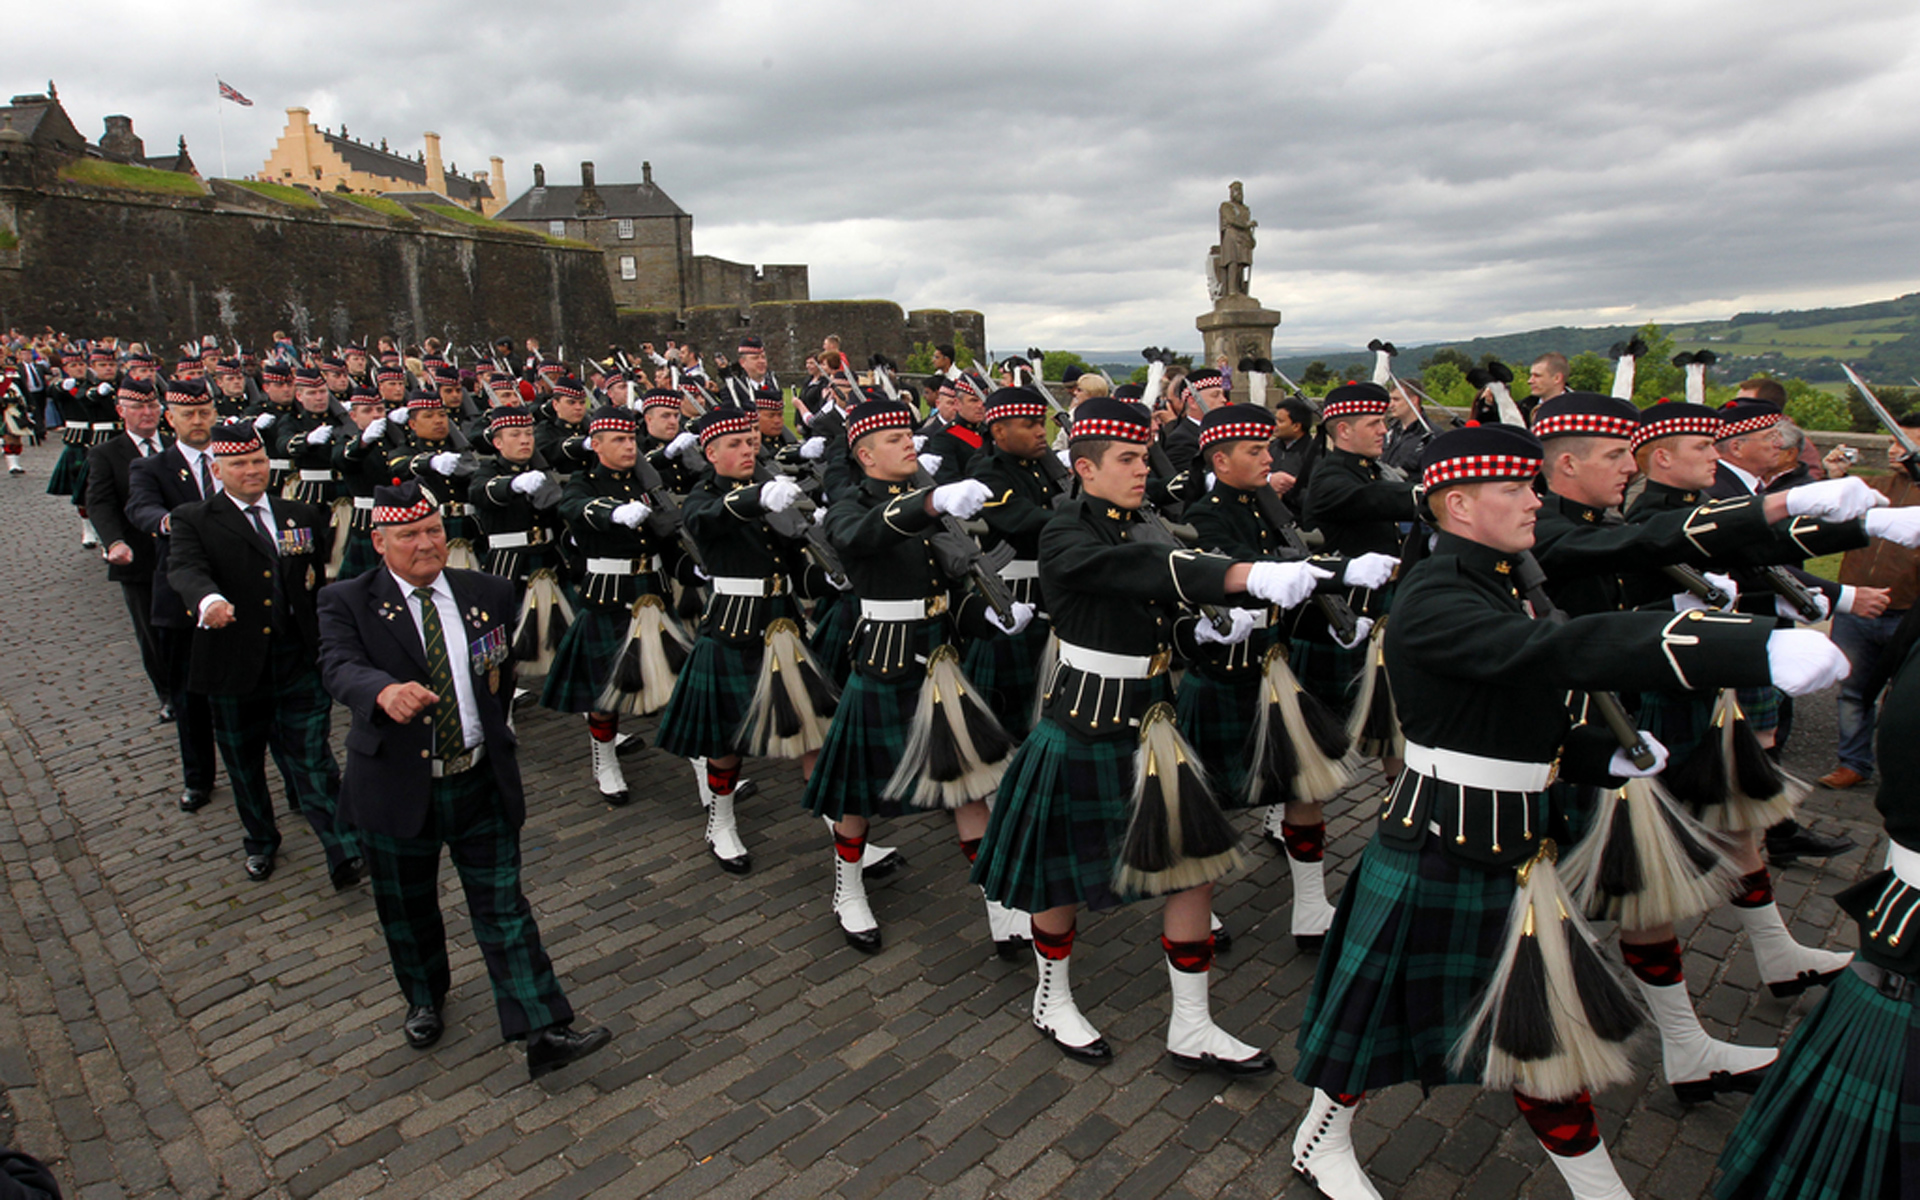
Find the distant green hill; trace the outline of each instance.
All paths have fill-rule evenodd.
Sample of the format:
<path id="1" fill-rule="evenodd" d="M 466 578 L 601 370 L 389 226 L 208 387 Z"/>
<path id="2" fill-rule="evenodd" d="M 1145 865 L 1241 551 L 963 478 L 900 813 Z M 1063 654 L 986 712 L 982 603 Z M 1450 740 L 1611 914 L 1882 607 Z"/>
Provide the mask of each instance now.
<path id="1" fill-rule="evenodd" d="M 1843 307 L 1769 313 L 1740 313 L 1728 320 L 1677 324 L 1666 328 L 1680 350 L 1713 349 L 1721 358 L 1711 374 L 1716 380 L 1733 381 L 1763 370 L 1793 375 L 1814 383 L 1835 383 L 1844 379 L 1839 363 L 1850 362 L 1872 379 L 1903 386 L 1920 373 L 1920 292 L 1889 300 Z M 1477 361 L 1490 354 L 1523 373 L 1525 363 L 1552 350 L 1571 356 L 1588 351 L 1605 355 L 1611 346 L 1628 338 L 1639 326 L 1553 327 L 1525 332 L 1403 348 L 1396 366 L 1403 372 L 1417 370 L 1420 363 L 1441 347 L 1450 347 Z M 1338 375 L 1357 365 L 1371 370 L 1372 355 L 1358 348 L 1276 360 L 1280 369 L 1297 378 L 1313 360 L 1322 361 Z"/>

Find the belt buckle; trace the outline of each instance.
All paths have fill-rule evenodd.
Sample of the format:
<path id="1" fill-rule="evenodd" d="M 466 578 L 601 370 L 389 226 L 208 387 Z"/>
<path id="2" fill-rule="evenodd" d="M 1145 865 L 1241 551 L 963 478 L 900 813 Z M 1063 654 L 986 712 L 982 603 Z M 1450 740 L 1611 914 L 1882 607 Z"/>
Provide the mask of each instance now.
<path id="1" fill-rule="evenodd" d="M 1164 675 L 1169 668 L 1171 660 L 1171 647 L 1161 646 L 1149 659 L 1147 675 L 1150 679 Z"/>
<path id="2" fill-rule="evenodd" d="M 926 605 L 926 616 L 931 617 L 943 615 L 948 611 L 950 601 L 947 593 L 942 592 L 928 598 Z"/>

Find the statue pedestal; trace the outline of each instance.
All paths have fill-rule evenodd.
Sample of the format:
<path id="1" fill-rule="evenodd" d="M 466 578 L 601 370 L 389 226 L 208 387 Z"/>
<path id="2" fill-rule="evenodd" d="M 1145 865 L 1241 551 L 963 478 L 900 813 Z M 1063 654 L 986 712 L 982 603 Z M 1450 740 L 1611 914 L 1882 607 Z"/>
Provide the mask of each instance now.
<path id="1" fill-rule="evenodd" d="M 1195 365 L 1214 366 L 1222 356 L 1234 370 L 1234 385 L 1231 396 L 1232 402 L 1243 403 L 1250 400 L 1245 374 L 1238 371 L 1238 364 L 1243 357 L 1270 358 L 1273 332 L 1282 319 L 1280 312 L 1265 309 L 1253 297 L 1234 295 L 1222 297 L 1211 312 L 1196 318 L 1196 327 L 1203 336 L 1203 357 Z"/>

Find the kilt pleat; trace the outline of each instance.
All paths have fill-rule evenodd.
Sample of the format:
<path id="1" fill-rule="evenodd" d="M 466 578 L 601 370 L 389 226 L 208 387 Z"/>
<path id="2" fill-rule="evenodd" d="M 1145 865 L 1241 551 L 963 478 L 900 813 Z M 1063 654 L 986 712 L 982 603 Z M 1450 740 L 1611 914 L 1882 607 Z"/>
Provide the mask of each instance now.
<path id="1" fill-rule="evenodd" d="M 811 616 L 812 629 L 807 645 L 827 677 L 840 687 L 846 687 L 853 664 L 853 637 L 859 621 L 859 603 L 852 594 L 836 592 L 815 602 Z"/>
<path id="2" fill-rule="evenodd" d="M 628 607 L 589 607 L 576 610 L 575 619 L 563 635 L 541 692 L 540 705 L 554 711 L 570 713 L 596 712 L 596 701 L 610 680 L 632 619 Z"/>
<path id="3" fill-rule="evenodd" d="M 962 658 L 962 670 L 987 700 L 989 708 L 1009 733 L 1019 737 L 1031 727 L 1040 662 L 1051 628 L 1049 623 L 1035 617 L 1020 634 L 973 638 L 968 642 Z"/>
<path id="4" fill-rule="evenodd" d="M 1305 691 L 1317 698 L 1339 718 L 1345 720 L 1353 706 L 1372 645 L 1365 639 L 1352 648 L 1344 648 L 1332 642 L 1295 637 L 1290 641 L 1288 651 L 1289 666 Z"/>
<path id="5" fill-rule="evenodd" d="M 1834 980 L 1820 1004 L 1798 1025 L 1723 1150 L 1715 1193 L 1721 1200 L 1753 1200 L 1776 1197 L 1800 1200 L 1850 1200 L 1883 1196 L 1883 1182 L 1911 1133 L 1912 1106 L 1903 1101 L 1903 1082 L 1916 1074 L 1916 1009 L 1912 1001 L 1891 999 L 1848 970 Z M 1910 1197 L 1914 1189 L 1905 1187 L 1898 1194 Z"/>
<path id="6" fill-rule="evenodd" d="M 1483 989 L 1496 972 L 1516 883 L 1512 869 L 1487 870 L 1450 858 L 1437 836 L 1429 836 L 1417 851 L 1390 848 L 1375 835 L 1341 896 L 1298 1035 L 1295 1079 L 1331 1093 L 1357 1094 L 1401 1082 L 1418 1081 L 1424 1086 L 1478 1082 L 1484 1070 L 1484 1050 L 1457 1075 L 1448 1069 L 1447 1059 L 1471 1018 Z"/>
<path id="7" fill-rule="evenodd" d="M 345 580 L 354 578 L 371 570 L 380 563 L 379 556 L 375 553 L 369 531 L 351 528 L 345 536 L 345 546 L 336 580 Z"/>
<path id="8" fill-rule="evenodd" d="M 86 458 L 88 446 L 65 444 L 62 449 L 46 485 L 46 494 L 76 498 L 82 494 L 86 476 Z"/>
<path id="9" fill-rule="evenodd" d="M 895 816 L 916 806 L 882 797 L 906 751 L 925 673 L 924 666 L 885 680 L 854 669 L 843 686 L 841 697 L 802 797 L 802 804 L 814 813 L 840 819 L 846 816 Z M 924 665 L 946 638 L 947 622 L 930 619 L 911 625 L 911 654 Z"/>
<path id="10" fill-rule="evenodd" d="M 970 877 L 990 898 L 1020 911 L 1035 912 L 1076 903 L 1097 910 L 1111 908 L 1134 898 L 1115 891 L 1112 880 L 1128 824 L 1137 738 L 1125 737 L 1090 740 L 1079 737 L 1051 719 L 1042 718 L 1018 749 L 1004 776 Z"/>
<path id="11" fill-rule="evenodd" d="M 1251 758 L 1250 746 L 1262 674 L 1257 669 L 1240 672 L 1246 677 L 1244 683 L 1227 683 L 1190 668 L 1181 681 L 1175 703 L 1177 727 L 1197 753 L 1212 782 L 1214 793 L 1223 810 L 1249 808 L 1246 795 Z"/>
<path id="12" fill-rule="evenodd" d="M 682 668 L 654 739 L 657 746 L 668 754 L 685 758 L 725 756 L 739 752 L 743 724 L 750 708 L 764 652 L 764 643 L 756 641 L 730 645 L 708 635 L 697 638 L 688 660 Z"/>

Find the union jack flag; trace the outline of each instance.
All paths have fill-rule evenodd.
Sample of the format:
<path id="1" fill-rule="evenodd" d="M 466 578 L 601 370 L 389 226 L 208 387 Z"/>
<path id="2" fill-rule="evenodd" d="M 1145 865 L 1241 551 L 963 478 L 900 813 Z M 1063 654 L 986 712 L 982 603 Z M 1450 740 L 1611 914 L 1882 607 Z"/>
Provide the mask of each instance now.
<path id="1" fill-rule="evenodd" d="M 222 99 L 228 100 L 243 106 L 253 106 L 253 102 L 234 88 L 223 81 L 218 81 L 219 94 Z"/>

